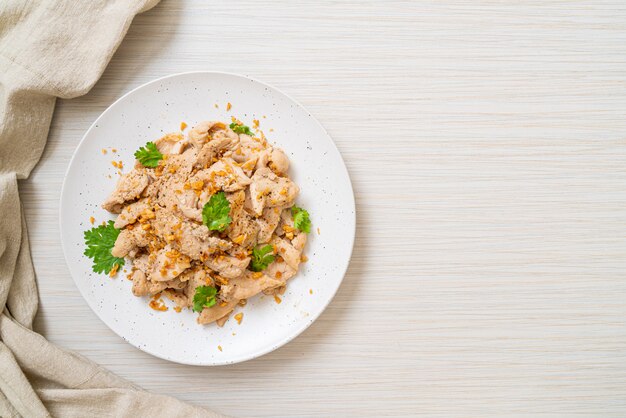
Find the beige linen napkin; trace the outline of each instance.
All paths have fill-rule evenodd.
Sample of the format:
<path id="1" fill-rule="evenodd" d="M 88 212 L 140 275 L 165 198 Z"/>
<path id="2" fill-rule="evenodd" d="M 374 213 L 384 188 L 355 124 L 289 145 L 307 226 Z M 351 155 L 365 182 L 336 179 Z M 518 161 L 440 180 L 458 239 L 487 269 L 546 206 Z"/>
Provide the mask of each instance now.
<path id="1" fill-rule="evenodd" d="M 37 309 L 38 299 L 34 273 L 30 257 L 28 238 L 18 195 L 17 179 L 26 179 L 40 157 L 45 144 L 56 98 L 72 98 L 86 93 L 97 81 L 126 32 L 134 16 L 154 6 L 159 0 L 1 0 L 0 5 L 0 312 L 0 417 L 96 417 L 103 416 L 126 417 L 217 417 L 221 415 L 185 404 L 173 398 L 147 393 L 77 354 L 59 348 L 31 329 Z"/>

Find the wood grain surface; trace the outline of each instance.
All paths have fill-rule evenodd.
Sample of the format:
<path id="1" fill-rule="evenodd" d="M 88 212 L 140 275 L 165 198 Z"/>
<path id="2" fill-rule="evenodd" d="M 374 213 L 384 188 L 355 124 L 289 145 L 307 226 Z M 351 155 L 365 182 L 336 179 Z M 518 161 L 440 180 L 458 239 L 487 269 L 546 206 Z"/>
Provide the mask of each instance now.
<path id="1" fill-rule="evenodd" d="M 166 0 L 137 19 L 96 87 L 87 96 L 58 102 L 45 155 L 29 180 L 20 183 L 41 295 L 41 306 L 36 328 L 54 342 L 79 352 L 142 387 L 237 416 L 336 416 L 495 415 L 626 416 L 626 3 L 622 1 L 420 1 L 218 2 Z M 171 364 L 138 351 L 109 330 L 86 305 L 70 277 L 60 246 L 58 219 L 59 196 L 64 172 L 81 136 L 100 113 L 123 93 L 155 77 L 191 70 L 218 70 L 247 74 L 274 85 L 304 104 L 327 128 L 345 158 L 354 186 L 358 211 L 356 244 L 349 272 L 335 300 L 315 324 L 289 345 L 261 358 L 234 366 L 207 368 Z"/>

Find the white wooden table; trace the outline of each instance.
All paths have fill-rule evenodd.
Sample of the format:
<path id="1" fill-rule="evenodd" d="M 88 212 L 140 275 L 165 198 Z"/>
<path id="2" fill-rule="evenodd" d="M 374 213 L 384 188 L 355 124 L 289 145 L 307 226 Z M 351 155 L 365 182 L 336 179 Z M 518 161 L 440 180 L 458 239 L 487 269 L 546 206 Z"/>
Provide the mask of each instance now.
<path id="1" fill-rule="evenodd" d="M 151 391 L 167 394 L 235 416 L 372 416 L 534 414 L 626 416 L 626 3 L 622 1 L 518 2 L 457 1 L 315 2 L 264 1 L 216 2 L 167 0 L 138 18 L 98 84 L 86 97 L 58 102 L 45 155 L 30 179 L 20 183 L 41 295 L 41 307 L 36 328 L 54 342 L 77 351 Z M 349 272 L 334 302 L 315 324 L 292 343 L 260 359 L 228 367 L 204 368 L 171 364 L 138 351 L 114 334 L 92 313 L 77 291 L 64 261 L 59 241 L 58 206 L 62 178 L 73 151 L 91 122 L 120 95 L 149 80 L 166 74 L 201 69 L 246 73 L 280 88 L 307 106 L 333 136 L 347 164 L 356 193 L 358 224 L 356 247 Z"/>

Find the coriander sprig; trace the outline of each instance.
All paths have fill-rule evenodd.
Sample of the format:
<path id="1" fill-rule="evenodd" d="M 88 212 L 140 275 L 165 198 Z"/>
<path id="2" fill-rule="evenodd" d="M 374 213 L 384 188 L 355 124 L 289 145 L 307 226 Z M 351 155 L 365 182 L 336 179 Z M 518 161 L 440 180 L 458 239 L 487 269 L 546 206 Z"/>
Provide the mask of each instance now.
<path id="1" fill-rule="evenodd" d="M 255 272 L 259 272 L 266 269 L 269 265 L 275 261 L 274 250 L 273 246 L 269 244 L 262 247 L 258 247 L 253 249 L 252 260 L 250 264 L 250 269 Z"/>
<path id="2" fill-rule="evenodd" d="M 197 312 L 201 312 L 204 308 L 213 307 L 216 303 L 216 299 L 217 289 L 212 286 L 198 286 L 195 291 L 193 299 L 193 311 Z"/>
<path id="3" fill-rule="evenodd" d="M 149 142 L 143 147 L 139 148 L 134 154 L 135 158 L 144 166 L 147 167 L 154 168 L 158 166 L 159 161 L 163 159 L 163 155 L 158 149 L 154 142 Z"/>
<path id="4" fill-rule="evenodd" d="M 292 214 L 294 223 L 294 227 L 305 233 L 310 233 L 311 223 L 308 211 L 302 208 L 296 207 L 298 206 L 293 206 L 291 209 Z"/>
<path id="5" fill-rule="evenodd" d="M 225 195 L 224 192 L 220 192 L 211 196 L 208 202 L 204 206 L 202 212 L 203 223 L 207 226 L 209 230 L 224 231 L 228 225 L 232 222 L 232 218 L 229 216 L 230 210 L 230 204 Z"/>
<path id="6" fill-rule="evenodd" d="M 95 273 L 109 273 L 117 265 L 118 268 L 124 265 L 124 258 L 115 257 L 110 253 L 121 230 L 114 228 L 114 221 L 110 221 L 105 225 L 101 225 L 84 232 L 85 243 L 87 247 L 83 254 L 93 259 L 93 264 L 92 268 Z"/>

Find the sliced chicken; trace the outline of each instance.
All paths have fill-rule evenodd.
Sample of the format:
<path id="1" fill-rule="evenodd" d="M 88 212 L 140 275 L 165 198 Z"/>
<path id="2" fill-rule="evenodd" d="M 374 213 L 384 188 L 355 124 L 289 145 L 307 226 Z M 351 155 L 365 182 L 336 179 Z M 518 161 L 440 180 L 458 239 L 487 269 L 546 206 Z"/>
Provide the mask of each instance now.
<path id="1" fill-rule="evenodd" d="M 138 199 L 144 190 L 148 186 L 149 180 L 148 175 L 144 172 L 134 169 L 123 175 L 118 181 L 115 189 L 102 205 L 104 209 L 112 213 L 120 213 L 122 210 L 122 205 L 126 202 Z"/>
<path id="2" fill-rule="evenodd" d="M 245 248 L 250 248 L 255 245 L 257 240 L 258 226 L 253 218 L 245 211 L 244 207 L 245 195 L 244 191 L 240 191 L 227 195 L 227 197 L 230 203 L 230 216 L 233 220 L 227 230 L 228 237 L 235 243 Z"/>
<path id="3" fill-rule="evenodd" d="M 188 139 L 195 147 L 200 148 L 205 144 L 211 141 L 221 141 L 224 139 L 228 139 L 228 143 L 234 145 L 239 139 L 236 133 L 235 133 L 222 122 L 214 121 L 205 121 L 200 123 L 190 130 L 188 134 Z"/>
<path id="4" fill-rule="evenodd" d="M 174 302 L 177 306 L 181 308 L 185 308 L 191 306 L 192 304 L 182 290 L 176 290 L 169 288 L 162 291 L 162 295 Z"/>
<path id="5" fill-rule="evenodd" d="M 219 251 L 225 251 L 231 248 L 232 244 L 215 236 L 211 236 L 208 229 L 205 225 L 199 225 L 182 220 L 166 210 L 160 210 L 156 212 L 156 218 L 153 224 L 153 230 L 158 237 L 169 243 L 176 249 L 195 260 L 201 260 L 209 255 Z"/>
<path id="6" fill-rule="evenodd" d="M 208 324 L 214 322 L 219 319 L 229 314 L 237 305 L 239 301 L 237 300 L 232 300 L 223 305 L 218 302 L 217 304 L 209 308 L 204 308 L 201 313 L 197 320 L 198 324 Z"/>
<path id="7" fill-rule="evenodd" d="M 272 171 L 279 175 L 282 175 L 286 173 L 289 167 L 289 160 L 284 151 L 279 148 L 272 148 L 264 151 L 260 153 L 256 166 L 257 170 L 265 167 L 269 167 Z"/>
<path id="8" fill-rule="evenodd" d="M 268 267 L 264 272 L 266 275 L 277 280 L 281 280 L 284 283 L 296 275 L 297 271 L 288 265 L 283 259 L 278 259 L 281 261 L 276 261 L 268 266 Z"/>
<path id="9" fill-rule="evenodd" d="M 158 150 L 163 154 L 170 154 L 172 155 L 181 154 L 185 148 L 188 144 L 188 142 L 181 133 L 169 133 L 155 141 L 155 144 Z"/>
<path id="10" fill-rule="evenodd" d="M 297 270 L 300 263 L 302 249 L 297 249 L 286 239 L 275 236 L 270 240 L 270 244 L 274 246 L 276 250 L 277 255 L 281 256 L 289 266 L 295 270 Z M 307 238 L 303 233 L 298 236 L 304 235 L 305 240 Z M 304 246 L 302 243 L 302 247 Z"/>
<path id="11" fill-rule="evenodd" d="M 270 289 L 284 285 L 284 280 L 272 278 L 262 273 L 255 273 L 247 271 L 243 276 L 229 280 L 228 284 L 222 286 L 220 292 L 224 300 L 236 300 L 247 299 L 267 289 Z"/>
<path id="12" fill-rule="evenodd" d="M 206 202 L 202 203 L 200 202 L 199 198 L 193 190 L 183 190 L 179 192 L 181 193 L 176 193 L 175 196 L 177 200 L 176 209 L 185 217 L 189 219 L 197 222 L 202 223 L 202 208 Z"/>
<path id="13" fill-rule="evenodd" d="M 256 171 L 251 180 L 250 189 L 250 198 L 252 209 L 257 216 L 262 215 L 263 209 L 267 207 L 288 206 L 292 205 L 299 191 L 298 186 L 286 177 L 279 177 L 266 166 Z"/>
<path id="14" fill-rule="evenodd" d="M 251 183 L 251 179 L 247 177 L 243 170 L 230 158 L 223 158 L 206 169 L 200 170 L 193 176 L 189 178 L 189 183 L 193 188 L 193 185 L 202 182 L 203 186 L 208 186 L 214 190 L 223 190 L 227 192 L 233 192 L 244 189 Z"/>
<path id="15" fill-rule="evenodd" d="M 125 257 L 128 255 L 132 256 L 141 248 L 148 246 L 149 242 L 148 234 L 141 228 L 135 228 L 131 229 L 125 229 L 121 231 L 117 238 L 113 248 L 112 247 L 111 254 L 115 257 Z"/>
<path id="16" fill-rule="evenodd" d="M 118 229 L 121 229 L 128 225 L 136 222 L 138 218 L 143 214 L 146 219 L 149 219 L 154 216 L 148 199 L 142 199 L 138 201 L 125 206 L 115 221 L 114 227 Z"/>
<path id="17" fill-rule="evenodd" d="M 145 273 L 140 270 L 135 270 L 131 276 L 133 281 L 132 292 L 135 296 L 142 296 L 153 295 L 167 289 L 183 289 L 186 285 L 179 280 L 175 279 L 169 281 L 153 282 L 147 279 Z"/>
<path id="18" fill-rule="evenodd" d="M 254 158 L 258 158 L 267 148 L 266 144 L 261 140 L 257 138 L 252 137 L 246 134 L 239 134 L 239 147 L 233 151 L 232 156 L 233 159 L 238 162 L 241 163 L 248 161 Z"/>
<path id="19" fill-rule="evenodd" d="M 294 238 L 291 243 L 294 249 L 296 249 L 300 254 L 300 258 L 302 255 L 302 253 L 307 240 L 307 234 L 303 232 L 299 232 Z"/>
<path id="20" fill-rule="evenodd" d="M 220 154 L 232 149 L 237 143 L 238 139 L 233 132 L 234 136 L 228 135 L 220 135 L 206 143 L 199 149 L 196 160 L 194 164 L 195 168 L 208 168 Z"/>
<path id="21" fill-rule="evenodd" d="M 191 266 L 190 259 L 189 257 L 179 252 L 169 245 L 167 245 L 156 253 L 156 257 L 153 263 L 152 268 L 149 274 L 149 279 L 154 282 L 162 282 L 172 280 L 178 276 Z"/>
<path id="22" fill-rule="evenodd" d="M 205 265 L 227 279 L 236 278 L 242 275 L 250 262 L 250 257 L 242 258 L 225 255 L 216 255 L 210 257 L 205 260 Z"/>
<path id="23" fill-rule="evenodd" d="M 289 167 L 289 160 L 287 156 L 282 149 L 278 148 L 273 148 L 273 149 L 270 155 L 268 164 L 269 168 L 273 170 L 277 174 L 281 175 L 287 172 Z"/>
<path id="24" fill-rule="evenodd" d="M 262 216 L 256 219 L 256 222 L 259 228 L 259 231 L 257 237 L 259 245 L 260 244 L 269 242 L 273 233 L 276 229 L 280 221 L 282 211 L 280 207 L 274 207 L 272 208 L 265 208 L 262 213 Z"/>
<path id="25" fill-rule="evenodd" d="M 161 177 L 167 178 L 172 176 L 177 177 L 182 182 L 192 171 L 195 166 L 199 154 L 198 150 L 193 147 L 186 147 L 182 153 L 178 154 L 173 154 L 167 155 L 167 158 L 162 161 L 163 168 L 160 174 Z"/>
<path id="26" fill-rule="evenodd" d="M 229 313 L 222 317 L 217 319 L 215 322 L 218 327 L 223 327 L 225 323 L 226 323 L 230 316 L 233 311 L 229 312 Z"/>
<path id="27" fill-rule="evenodd" d="M 302 256 L 302 252 L 306 242 L 306 233 L 298 233 L 291 242 L 285 239 L 274 236 L 270 243 L 275 246 L 278 255 L 275 262 L 269 265 L 265 272 L 268 276 L 285 282 L 294 276 L 297 272 Z"/>

